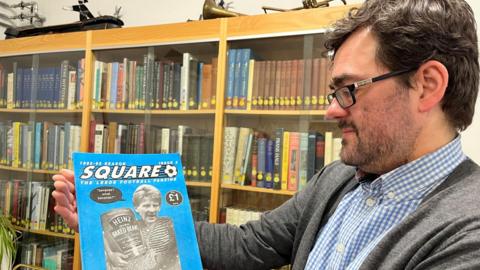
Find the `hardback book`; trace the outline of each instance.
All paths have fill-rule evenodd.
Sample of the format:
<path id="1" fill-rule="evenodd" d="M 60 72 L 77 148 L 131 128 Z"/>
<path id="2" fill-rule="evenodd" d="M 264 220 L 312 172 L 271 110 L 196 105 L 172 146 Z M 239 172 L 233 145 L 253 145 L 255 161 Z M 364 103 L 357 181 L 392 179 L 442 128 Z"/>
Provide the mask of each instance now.
<path id="1" fill-rule="evenodd" d="M 227 184 L 234 184 L 234 176 L 235 160 L 238 140 L 239 128 L 237 127 L 225 127 L 224 138 L 223 142 L 224 148 L 222 167 L 222 183 Z"/>
<path id="2" fill-rule="evenodd" d="M 167 269 L 171 270 L 202 269 L 198 246 L 180 158 L 179 154 L 101 154 L 73 153 L 79 226 L 80 245 L 82 268 L 86 270 L 119 269 Z"/>
<path id="3" fill-rule="evenodd" d="M 228 52 L 228 70 L 226 96 L 226 104 L 225 108 L 230 110 L 233 106 L 234 91 L 235 83 L 235 72 L 236 64 L 235 66 L 237 55 L 236 57 L 238 49 L 229 49 Z"/>

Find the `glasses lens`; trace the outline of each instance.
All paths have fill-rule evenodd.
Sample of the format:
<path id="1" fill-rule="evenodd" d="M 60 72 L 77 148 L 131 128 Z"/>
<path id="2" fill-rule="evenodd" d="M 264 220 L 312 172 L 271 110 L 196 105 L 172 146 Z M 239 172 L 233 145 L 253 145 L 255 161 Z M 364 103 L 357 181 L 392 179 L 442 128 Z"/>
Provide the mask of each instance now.
<path id="1" fill-rule="evenodd" d="M 345 108 L 350 106 L 354 103 L 352 95 L 348 88 L 344 87 L 340 88 L 335 91 L 335 96 L 340 105 L 341 106 Z"/>

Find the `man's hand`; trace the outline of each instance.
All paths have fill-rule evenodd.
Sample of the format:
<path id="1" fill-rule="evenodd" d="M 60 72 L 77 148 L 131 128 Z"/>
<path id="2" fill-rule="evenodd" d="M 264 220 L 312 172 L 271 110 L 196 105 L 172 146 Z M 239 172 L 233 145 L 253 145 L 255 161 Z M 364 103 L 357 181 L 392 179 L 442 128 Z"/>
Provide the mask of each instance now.
<path id="1" fill-rule="evenodd" d="M 56 204 L 54 208 L 55 212 L 62 216 L 70 228 L 71 228 L 78 232 L 78 219 L 76 203 L 75 190 L 74 176 L 73 171 L 64 169 L 59 172 L 59 174 L 55 174 L 52 178 L 55 182 L 54 183 L 55 190 L 52 192 L 52 196 L 55 198 Z"/>

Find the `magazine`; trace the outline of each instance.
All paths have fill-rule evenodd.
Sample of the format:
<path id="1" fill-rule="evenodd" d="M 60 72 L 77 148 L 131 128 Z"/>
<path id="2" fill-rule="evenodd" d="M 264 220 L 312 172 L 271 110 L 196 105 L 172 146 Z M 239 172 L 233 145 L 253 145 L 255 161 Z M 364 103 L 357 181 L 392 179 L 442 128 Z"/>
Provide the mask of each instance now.
<path id="1" fill-rule="evenodd" d="M 111 154 L 73 153 L 79 226 L 82 270 L 100 270 L 104 269 L 119 270 L 141 269 L 196 270 L 202 268 L 189 201 L 179 154 Z"/>

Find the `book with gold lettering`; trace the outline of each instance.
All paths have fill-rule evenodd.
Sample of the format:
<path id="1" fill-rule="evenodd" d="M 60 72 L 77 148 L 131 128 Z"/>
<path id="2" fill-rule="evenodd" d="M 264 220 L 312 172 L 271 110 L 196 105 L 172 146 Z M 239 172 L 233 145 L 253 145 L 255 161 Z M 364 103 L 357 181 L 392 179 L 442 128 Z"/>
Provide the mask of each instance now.
<path id="1" fill-rule="evenodd" d="M 111 154 L 73 153 L 74 164 L 82 265 L 83 270 L 121 269 L 146 269 L 193 270 L 202 269 L 189 201 L 179 154 Z"/>

